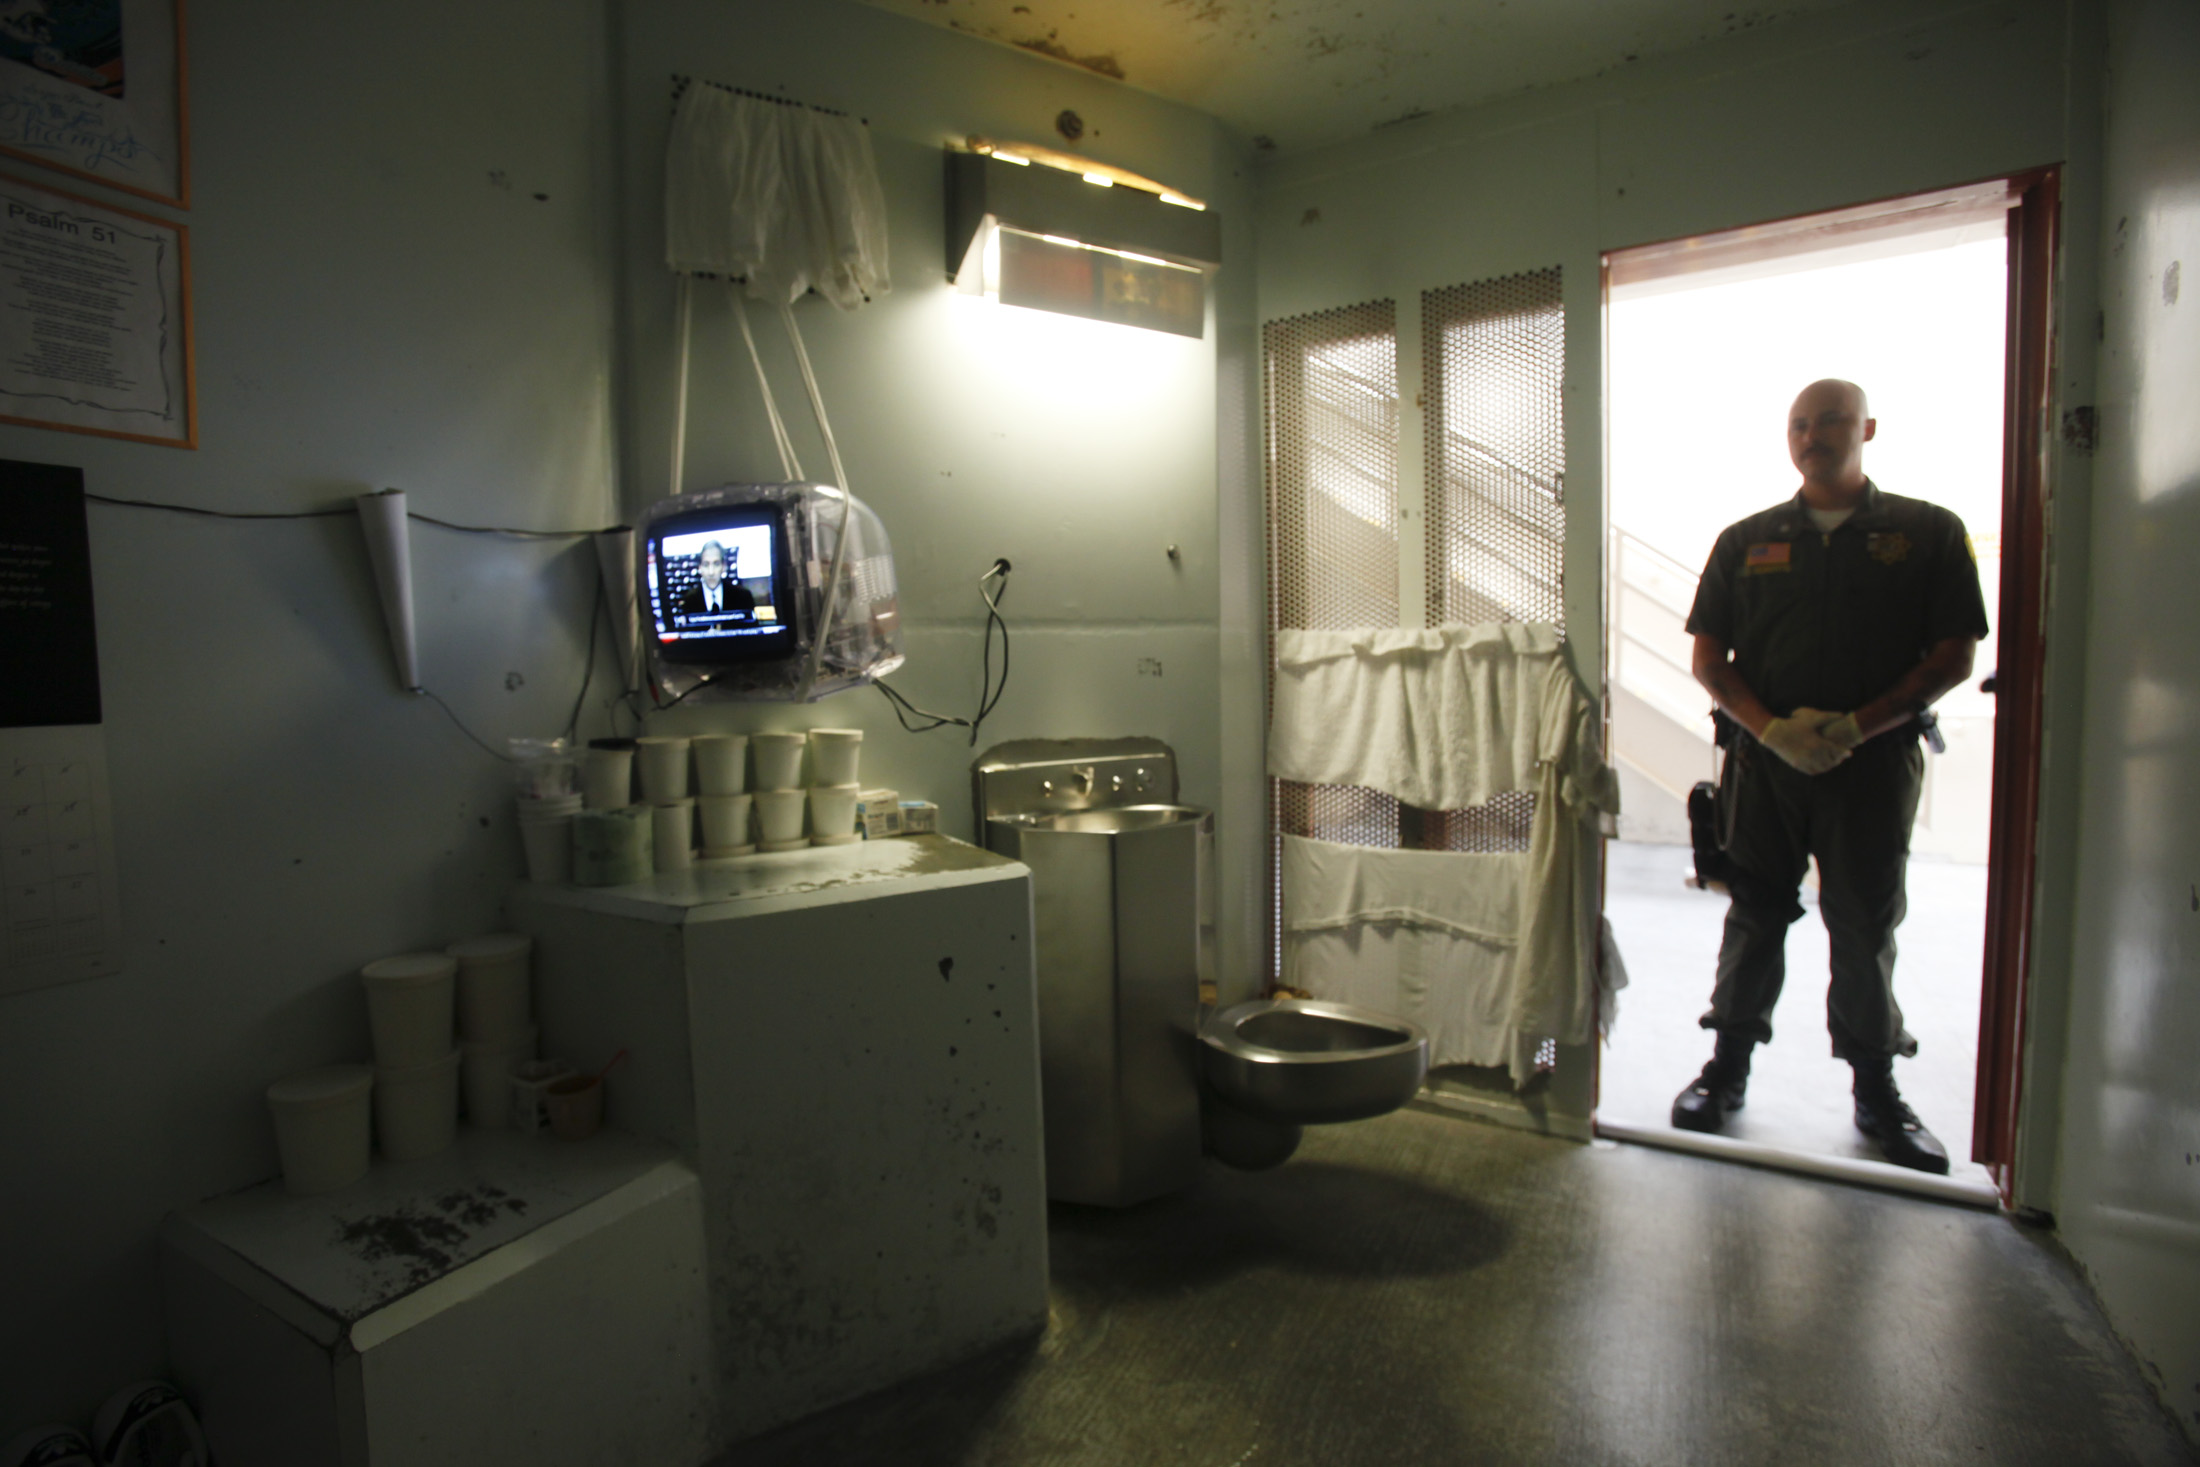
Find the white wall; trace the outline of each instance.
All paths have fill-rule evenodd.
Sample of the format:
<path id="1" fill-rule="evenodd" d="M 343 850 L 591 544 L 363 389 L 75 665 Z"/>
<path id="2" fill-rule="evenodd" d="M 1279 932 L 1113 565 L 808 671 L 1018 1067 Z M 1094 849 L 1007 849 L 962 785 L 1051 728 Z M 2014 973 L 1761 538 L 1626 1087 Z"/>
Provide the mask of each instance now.
<path id="1" fill-rule="evenodd" d="M 2073 63 L 2086 7 L 2050 0 L 1920 6 L 1874 0 L 1649 60 L 1602 77 L 1385 129 L 1360 141 L 1266 164 L 1258 179 L 1259 313 L 1263 321 L 1379 297 L 1396 297 L 1403 317 L 1423 290 L 1557 264 L 1563 267 L 1567 315 L 1568 615 L 1578 666 L 1595 687 L 1601 672 L 1603 372 L 1599 276 L 1600 252 L 1947 185 L 2065 160 L 2071 273 L 2061 303 L 2072 320 L 2091 319 L 2089 75 Z M 2059 563 L 2049 674 L 2048 782 L 2033 1035 L 2056 1045 L 2067 979 L 2062 960 L 2070 824 L 2082 604 L 2067 593 L 2084 563 Z M 2052 1085 L 2036 1089 L 2028 1119 L 2028 1184 L 2046 1206 L 2054 1130 Z M 2065 515 L 2083 511 L 2086 460 L 2057 457 L 2057 548 L 2068 551 Z M 1566 1056 L 1554 1105 L 1587 1104 L 1586 1054 Z M 2089 343 L 2066 344 L 2064 393 L 2090 387 Z M 1419 347 L 1401 330 L 1401 355 Z"/>
<path id="2" fill-rule="evenodd" d="M 911 635 L 901 686 L 920 703 L 967 712 L 978 688 L 978 574 L 999 554 L 1017 564 L 1005 609 L 1016 627 L 1013 682 L 984 738 L 1148 732 L 1177 745 L 1189 800 L 1224 806 L 1226 960 L 1243 970 L 1258 872 L 1259 789 L 1241 820 L 1221 789 L 1220 577 L 1258 584 L 1244 493 L 1225 511 L 1217 475 L 1249 473 L 1250 208 L 1246 148 L 1210 119 L 1065 67 L 854 5 L 572 0 L 430 9 L 402 2 L 367 15 L 245 2 L 193 13 L 194 266 L 202 446 L 193 453 L 0 427 L 0 456 L 84 465 L 93 491 L 246 510 L 318 509 L 389 484 L 410 490 L 417 509 L 472 523 L 593 527 L 633 516 L 666 482 L 669 289 L 659 265 L 660 154 L 673 70 L 852 109 L 870 119 L 889 205 L 895 292 L 854 316 L 809 300 L 799 308 L 853 482 L 894 535 Z M 490 929 L 519 862 L 505 775 L 426 703 L 397 693 L 370 575 L 350 520 L 233 524 L 93 506 L 92 533 L 128 958 L 121 976 L 0 1000 L 0 1065 L 9 1076 L 0 1158 L 11 1199 L 0 1217 L 0 1436 L 36 1418 L 85 1416 L 108 1389 L 163 1368 L 150 1239 L 163 1211 L 270 1176 L 275 1159 L 258 1092 L 275 1075 L 367 1050 L 354 971 L 370 958 Z M 1088 152 L 1211 200 L 1227 250 L 1209 335 L 1192 341 L 953 300 L 945 285 L 940 146 L 970 133 L 1045 139 L 1065 106 L 1085 115 Z M 487 738 L 556 732 L 573 703 L 595 571 L 586 545 L 464 538 L 420 527 L 415 550 L 425 680 Z M 950 831 L 968 832 L 968 744 L 952 734 L 903 735 L 875 692 L 801 708 L 681 708 L 670 727 L 854 724 L 868 730 L 867 777 L 940 802 Z M 699 317 L 690 484 L 778 476 L 752 387 L 714 310 Z M 780 337 L 761 317 L 787 403 L 801 400 Z M 1242 650 L 1234 674 L 1240 726 L 1260 695 Z M 605 732 L 606 650 L 581 732 Z M 1217 356 L 1233 358 L 1227 425 L 1218 428 Z M 825 463 L 798 423 L 812 474 Z"/>
<path id="3" fill-rule="evenodd" d="M 661 251 L 662 159 L 674 72 L 849 111 L 868 119 L 891 223 L 893 292 L 849 314 L 811 297 L 796 306 L 854 491 L 880 514 L 894 543 L 908 634 L 908 666 L 890 680 L 921 706 L 967 716 L 977 702 L 982 615 L 976 580 L 998 555 L 1015 565 L 1003 610 L 1013 628 L 1013 676 L 978 748 L 1011 738 L 1149 734 L 1177 748 L 1186 801 L 1222 809 L 1227 973 L 1248 972 L 1246 906 L 1261 820 L 1256 789 L 1251 817 L 1224 802 L 1219 760 L 1222 709 L 1218 587 L 1227 551 L 1244 578 L 1242 530 L 1225 546 L 1218 525 L 1218 465 L 1225 454 L 1244 477 L 1243 426 L 1218 428 L 1217 359 L 1250 333 L 1249 152 L 1212 119 L 1088 74 L 863 6 L 665 1 L 627 7 L 621 41 L 627 337 L 632 368 L 625 461 L 629 513 L 664 495 L 669 481 L 673 294 Z M 1084 152 L 1209 201 L 1225 227 L 1225 253 L 1208 334 L 1200 341 L 1009 308 L 957 296 L 946 282 L 942 149 L 971 135 L 1061 144 L 1053 120 L 1066 108 L 1085 119 Z M 670 729 L 853 726 L 865 729 L 864 780 L 938 802 L 949 833 L 970 835 L 970 742 L 958 732 L 903 733 L 882 694 L 862 688 L 805 708 L 771 705 L 684 706 L 652 721 Z M 697 306 L 686 487 L 781 476 L 751 371 L 724 303 L 712 294 Z M 829 476 L 783 333 L 770 307 L 749 310 L 807 475 Z"/>
<path id="4" fill-rule="evenodd" d="M 2200 319 L 2200 119 L 2200 11 L 2175 0 L 2130 0 L 2110 7 L 2102 252 L 2101 443 L 2094 484 L 2092 611 L 2076 934 L 2058 1211 L 2063 1236 L 2187 1433 L 2200 1440 L 2200 1063 L 2200 836 L 2192 816 L 2200 798 L 2200 757 L 2192 733 L 2200 715 L 2200 650 L 2195 650 L 2191 569 L 2200 554 Z"/>
<path id="5" fill-rule="evenodd" d="M 120 975 L 0 999 L 0 1177 L 0 1435 L 38 1419 L 84 1417 L 108 1390 L 163 1369 L 152 1232 L 163 1211 L 270 1176 L 276 1164 L 259 1091 L 281 1073 L 367 1050 L 354 970 L 370 958 L 489 929 L 518 860 L 505 775 L 425 702 L 398 693 L 372 582 L 351 520 L 229 523 L 93 505 L 89 511 L 126 954 Z M 201 448 L 193 452 L 0 426 L 0 457 L 80 465 L 93 492 L 254 511 L 324 508 L 383 485 L 407 488 L 421 510 L 472 523 L 596 526 L 613 513 L 613 321 L 605 14 L 597 0 L 353 8 L 242 1 L 192 10 L 189 33 L 195 198 L 190 211 Z M 574 697 L 593 570 L 586 549 L 419 531 L 415 542 L 424 675 L 485 736 L 555 731 Z"/>

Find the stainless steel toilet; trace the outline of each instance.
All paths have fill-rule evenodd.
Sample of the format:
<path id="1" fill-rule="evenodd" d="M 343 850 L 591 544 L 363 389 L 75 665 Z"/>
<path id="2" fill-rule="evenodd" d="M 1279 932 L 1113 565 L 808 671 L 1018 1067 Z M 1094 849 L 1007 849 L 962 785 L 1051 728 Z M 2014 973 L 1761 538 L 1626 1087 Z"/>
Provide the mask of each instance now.
<path id="1" fill-rule="evenodd" d="M 1070 1202 L 1121 1208 L 1188 1187 L 1198 1179 L 1202 1154 L 1248 1170 L 1275 1166 L 1296 1150 L 1302 1126 L 1367 1118 L 1395 1109 L 1416 1093 L 1427 1068 L 1428 1041 L 1411 1023 L 1343 1004 L 1290 1000 L 1238 1004 L 1200 1025 L 1200 990 L 1214 980 L 1213 815 L 1180 802 L 1174 752 L 1158 739 L 1019 740 L 990 748 L 972 764 L 976 823 L 989 849 L 1024 862 L 1031 870 L 1048 1196 Z"/>
<path id="2" fill-rule="evenodd" d="M 1318 1000 L 1277 999 L 1241 1003 L 1211 1016 L 1200 1030 L 1202 1078 L 1216 1095 L 1250 1116 L 1287 1125 L 1328 1124 L 1368 1118 L 1397 1109 L 1418 1091 L 1427 1073 L 1429 1046 L 1426 1034 L 1410 1022 L 1360 1007 Z"/>

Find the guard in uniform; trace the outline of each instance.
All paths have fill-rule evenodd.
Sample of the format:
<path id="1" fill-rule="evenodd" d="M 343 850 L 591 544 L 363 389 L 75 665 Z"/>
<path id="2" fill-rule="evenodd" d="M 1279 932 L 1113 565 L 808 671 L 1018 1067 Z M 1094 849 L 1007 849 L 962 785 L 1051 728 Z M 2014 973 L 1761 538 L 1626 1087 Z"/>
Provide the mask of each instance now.
<path id="1" fill-rule="evenodd" d="M 1789 448 L 1804 481 L 1794 499 L 1729 526 L 1715 543 L 1689 618 L 1696 676 L 1719 704 L 1728 754 L 1720 793 L 1732 903 L 1725 926 L 1711 1008 L 1700 1022 L 1718 1035 L 1713 1060 L 1673 1104 L 1675 1127 L 1715 1132 L 1743 1102 L 1753 1046 L 1771 1039 L 1770 1016 L 1783 986 L 1785 930 L 1804 913 L 1796 897 L 1811 856 L 1818 860 L 1831 967 L 1827 1012 L 1834 1053 L 1853 1067 L 1856 1124 L 1897 1164 L 1939 1173 L 1948 1169 L 1946 1152 L 1900 1097 L 1892 1076 L 1892 1058 L 1917 1052 L 1893 993 L 1894 930 L 1904 917 L 1906 859 L 1923 776 L 1920 714 L 1969 676 L 1976 644 L 1988 631 L 1975 562 L 1961 520 L 1943 507 L 1883 492 L 1862 473 L 1862 446 L 1877 430 L 1860 387 L 1829 379 L 1804 388 L 1789 416 Z"/>

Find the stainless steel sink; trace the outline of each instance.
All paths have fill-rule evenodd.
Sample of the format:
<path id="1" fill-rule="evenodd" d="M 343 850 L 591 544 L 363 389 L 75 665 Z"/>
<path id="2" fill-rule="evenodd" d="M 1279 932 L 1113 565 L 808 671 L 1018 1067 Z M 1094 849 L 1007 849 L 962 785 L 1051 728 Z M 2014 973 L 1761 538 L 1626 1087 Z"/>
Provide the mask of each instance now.
<path id="1" fill-rule="evenodd" d="M 1122 1207 L 1183 1188 L 1196 1178 L 1201 1152 L 1196 1033 L 1201 979 L 1210 975 L 1213 932 L 1209 901 L 1213 816 L 1203 808 L 1178 804 L 1174 758 L 1167 746 L 1152 740 L 1022 741 L 990 749 L 973 767 L 979 822 L 987 847 L 1024 862 L 1032 872 L 1048 1193 L 1059 1200 Z"/>
<path id="2" fill-rule="evenodd" d="M 1283 1125 L 1330 1124 L 1372 1117 L 1396 1109 L 1414 1095 L 1426 1076 L 1429 1045 L 1424 1032 L 1408 1021 L 1351 1005 L 1315 1000 L 1267 1000 L 1241 1004 L 1210 1018 L 1200 1032 L 1202 1073 L 1216 1093 L 1247 1114 Z"/>

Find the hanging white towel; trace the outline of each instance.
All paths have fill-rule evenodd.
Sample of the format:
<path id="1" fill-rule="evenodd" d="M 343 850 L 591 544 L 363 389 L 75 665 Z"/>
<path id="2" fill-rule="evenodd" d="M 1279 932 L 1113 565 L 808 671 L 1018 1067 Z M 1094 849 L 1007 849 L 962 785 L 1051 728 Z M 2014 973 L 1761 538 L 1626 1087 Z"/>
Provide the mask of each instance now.
<path id="1" fill-rule="evenodd" d="M 1563 665 L 1557 628 L 1543 623 L 1491 623 L 1426 629 L 1282 630 L 1276 634 L 1277 664 L 1268 756 L 1272 776 L 1304 783 L 1373 787 L 1421 809 L 1457 809 L 1483 804 L 1497 794 L 1536 788 L 1538 704 L 1545 695 L 1552 667 Z"/>
<path id="2" fill-rule="evenodd" d="M 668 141 L 666 203 L 667 263 L 677 272 L 745 278 L 750 298 L 789 304 L 811 288 L 846 310 L 889 291 L 885 208 L 867 128 L 857 119 L 742 96 L 698 81 L 682 94 Z"/>
<path id="3" fill-rule="evenodd" d="M 1275 719 L 1327 717 L 1327 736 L 1271 741 L 1271 770 L 1286 778 L 1368 785 L 1425 808 L 1463 808 L 1502 794 L 1531 789 L 1537 796 L 1526 853 L 1478 854 L 1373 849 L 1285 837 L 1282 866 L 1286 981 L 1317 994 L 1409 1017 L 1431 1032 L 1433 1062 L 1506 1067 L 1517 1085 L 1532 1077 L 1541 1043 L 1584 1044 L 1610 1018 L 1626 974 L 1596 905 L 1587 838 L 1619 810 L 1616 773 L 1603 763 L 1594 710 L 1559 651 L 1556 628 L 1533 624 L 1426 632 L 1304 634 L 1287 650 L 1303 672 L 1297 701 L 1287 705 L 1280 671 Z M 1394 768 L 1406 749 L 1446 771 L 1417 782 L 1422 770 Z M 1345 687 L 1355 685 L 1373 707 L 1330 706 Z M 1365 756 L 1370 737 L 1385 745 L 1382 757 Z"/>

